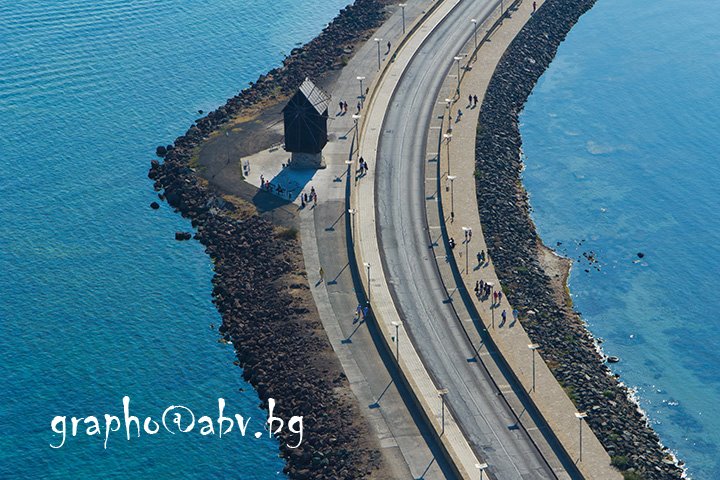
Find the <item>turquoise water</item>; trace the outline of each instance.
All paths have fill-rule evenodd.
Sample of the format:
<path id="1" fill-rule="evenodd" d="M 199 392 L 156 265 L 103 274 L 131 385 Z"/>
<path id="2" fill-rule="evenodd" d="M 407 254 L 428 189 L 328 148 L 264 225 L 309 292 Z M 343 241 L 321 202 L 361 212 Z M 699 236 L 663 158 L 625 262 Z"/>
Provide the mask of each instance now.
<path id="1" fill-rule="evenodd" d="M 158 212 L 147 207 L 155 197 L 146 175 L 156 144 L 168 143 L 186 130 L 200 109 L 209 111 L 282 60 L 282 54 L 317 34 L 349 0 L 210 0 L 198 3 L 172 0 L 30 1 L 0 3 L 0 114 L 2 129 L 0 136 L 0 293 L 0 377 L 3 381 L 0 396 L 0 478 L 240 478 L 263 479 L 283 476 L 275 439 L 232 436 L 171 435 L 167 432 L 126 440 L 123 431 L 111 434 L 106 450 L 101 437 L 77 436 L 55 451 L 48 444 L 58 442 L 49 425 L 54 416 L 122 415 L 122 396 L 129 395 L 133 415 L 158 417 L 168 405 L 188 405 L 197 415 L 216 412 L 218 396 L 228 400 L 228 413 L 240 413 L 264 423 L 256 394 L 242 379 L 231 348 L 217 343 L 217 333 L 208 327 L 221 321 L 211 302 L 211 263 L 197 242 L 175 242 L 173 233 L 191 226 L 164 205 Z"/>
<path id="2" fill-rule="evenodd" d="M 716 2 L 658 0 L 629 2 L 601 0 L 574 28 L 528 102 L 520 121 L 527 166 L 524 175 L 539 232 L 546 243 L 576 260 L 570 280 L 574 300 L 595 335 L 605 339 L 604 352 L 622 358 L 613 368 L 629 386 L 637 387 L 638 398 L 664 443 L 685 460 L 693 479 L 720 479 L 720 416 L 715 412 L 720 400 L 720 294 L 720 214 L 720 167 L 717 160 L 717 129 L 720 116 L 720 68 L 720 31 L 717 27 L 720 5 Z M 581 254 L 592 251 L 598 256 L 599 269 L 593 268 Z"/>

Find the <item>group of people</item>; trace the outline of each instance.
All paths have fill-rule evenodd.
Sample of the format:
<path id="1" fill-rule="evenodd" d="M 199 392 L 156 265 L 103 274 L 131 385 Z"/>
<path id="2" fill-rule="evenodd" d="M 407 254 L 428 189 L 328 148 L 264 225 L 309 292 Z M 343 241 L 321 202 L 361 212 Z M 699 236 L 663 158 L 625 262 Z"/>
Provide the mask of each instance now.
<path id="1" fill-rule="evenodd" d="M 315 187 L 311 187 L 311 190 L 309 194 L 304 192 L 303 191 L 300 197 L 301 199 L 301 207 L 305 208 L 304 207 L 311 202 L 312 202 L 315 207 L 317 204 L 317 193 L 314 188 Z"/>
<path id="2" fill-rule="evenodd" d="M 348 113 L 348 103 L 342 100 L 339 103 L 339 107 L 340 109 L 338 115 L 344 115 Z"/>
<path id="3" fill-rule="evenodd" d="M 363 320 L 366 319 L 369 313 L 369 307 L 358 304 L 356 308 L 354 319 L 353 323 L 356 323 L 362 317 Z"/>
<path id="4" fill-rule="evenodd" d="M 484 250 L 481 250 L 481 252 L 478 252 L 477 255 L 477 260 L 479 265 L 483 265 L 485 263 L 486 259 L 486 255 Z"/>
<path id="5" fill-rule="evenodd" d="M 476 281 L 475 288 L 474 288 L 476 296 L 480 299 L 484 301 L 485 299 L 489 298 L 491 293 L 493 298 L 493 305 L 499 305 L 502 299 L 503 294 L 502 291 L 493 291 L 493 284 L 487 283 L 483 279 Z"/>
<path id="6" fill-rule="evenodd" d="M 469 95 L 468 100 L 468 108 L 476 108 L 478 104 L 478 99 L 477 95 Z"/>

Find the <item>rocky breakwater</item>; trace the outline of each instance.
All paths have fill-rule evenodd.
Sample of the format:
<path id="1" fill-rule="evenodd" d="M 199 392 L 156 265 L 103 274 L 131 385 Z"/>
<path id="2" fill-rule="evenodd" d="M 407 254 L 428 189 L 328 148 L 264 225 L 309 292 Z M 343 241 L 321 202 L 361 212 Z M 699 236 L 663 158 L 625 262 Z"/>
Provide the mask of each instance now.
<path id="1" fill-rule="evenodd" d="M 306 76 L 320 78 L 341 67 L 358 42 L 366 37 L 385 20 L 385 2 L 380 0 L 358 0 L 344 9 L 314 40 L 304 46 L 293 50 L 280 67 L 272 70 L 216 110 L 199 119 L 171 145 L 157 147 L 156 154 L 165 161 L 152 160 L 149 174 L 160 197 L 190 221 L 197 232 L 195 236 L 205 247 L 215 266 L 212 295 L 223 320 L 220 330 L 222 341 L 233 342 L 244 377 L 256 388 L 264 409 L 269 398 L 276 398 L 275 416 L 288 419 L 295 415 L 304 416 L 304 439 L 299 448 L 291 449 L 297 442 L 296 435 L 286 431 L 279 434 L 281 454 L 287 463 L 285 471 L 293 479 L 353 479 L 386 477 L 374 439 L 369 433 L 341 367 L 324 332 L 312 299 L 295 229 L 280 229 L 253 213 L 242 214 L 235 204 L 227 201 L 208 187 L 208 183 L 190 166 L 194 154 L 203 141 L 238 115 L 246 114 L 295 90 Z M 177 232 L 176 239 L 188 239 L 188 232 Z M 160 207 L 153 201 L 152 209 Z"/>
<path id="2" fill-rule="evenodd" d="M 608 451 L 614 464 L 623 471 L 626 478 L 661 479 L 681 478 L 682 471 L 672 460 L 625 387 L 609 370 L 579 315 L 569 305 L 565 292 L 559 292 L 540 262 L 542 245 L 529 214 L 528 196 L 521 183 L 522 160 L 518 116 L 538 79 L 552 61 L 559 45 L 580 16 L 592 7 L 594 0 L 548 0 L 531 19 L 509 47 L 494 73 L 481 110 L 476 145 L 476 169 L 477 199 L 489 250 L 499 277 L 509 299 L 521 312 L 521 322 L 533 341 L 542 345 L 542 356 L 579 410 L 588 412 L 587 422 Z"/>
<path id="3" fill-rule="evenodd" d="M 299 252 L 299 245 L 292 230 L 278 229 L 266 220 L 256 215 L 239 216 L 234 206 L 212 195 L 186 164 L 190 153 L 183 149 L 173 149 L 162 164 L 154 160 L 149 175 L 166 200 L 184 216 L 190 218 L 197 231 L 194 237 L 204 245 L 215 266 L 212 295 L 223 320 L 220 330 L 222 341 L 232 342 L 245 379 L 256 388 L 264 409 L 268 398 L 277 399 L 275 416 L 286 419 L 298 414 L 304 417 L 304 441 L 296 450 L 288 447 L 297 443 L 297 436 L 285 430 L 279 435 L 281 454 L 287 461 L 286 471 L 292 479 L 356 479 L 371 476 L 379 462 L 379 453 L 366 445 L 367 428 L 353 400 L 348 383 L 318 320 Z"/>

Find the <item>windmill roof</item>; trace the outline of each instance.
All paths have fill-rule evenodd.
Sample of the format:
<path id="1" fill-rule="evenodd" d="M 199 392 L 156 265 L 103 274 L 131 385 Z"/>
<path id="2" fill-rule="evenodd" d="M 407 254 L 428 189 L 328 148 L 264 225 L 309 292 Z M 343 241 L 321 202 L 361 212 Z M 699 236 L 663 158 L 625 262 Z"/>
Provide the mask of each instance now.
<path id="1" fill-rule="evenodd" d="M 299 88 L 299 92 L 302 93 L 319 114 L 322 114 L 329 108 L 331 97 L 318 87 L 307 77 Z"/>

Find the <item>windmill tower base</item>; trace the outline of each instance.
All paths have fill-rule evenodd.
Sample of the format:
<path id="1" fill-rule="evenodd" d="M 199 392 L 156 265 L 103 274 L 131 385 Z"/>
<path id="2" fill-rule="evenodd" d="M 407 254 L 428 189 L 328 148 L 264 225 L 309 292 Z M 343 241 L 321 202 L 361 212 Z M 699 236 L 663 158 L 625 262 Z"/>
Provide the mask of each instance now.
<path id="1" fill-rule="evenodd" d="M 291 159 L 288 166 L 294 169 L 323 169 L 327 166 L 323 158 L 322 153 L 306 153 L 292 152 Z"/>

